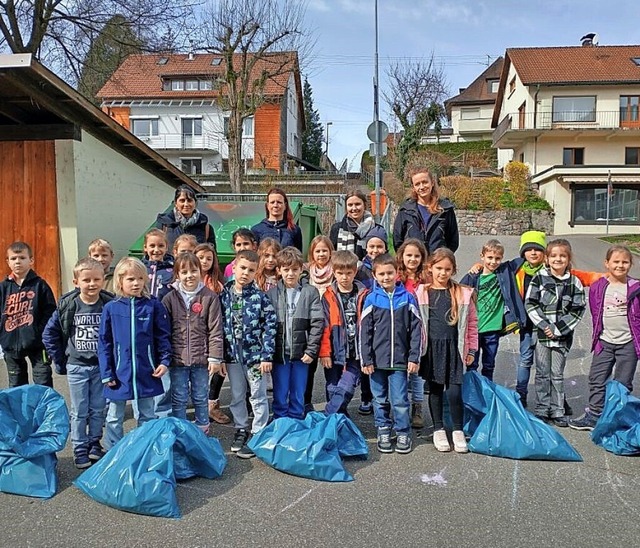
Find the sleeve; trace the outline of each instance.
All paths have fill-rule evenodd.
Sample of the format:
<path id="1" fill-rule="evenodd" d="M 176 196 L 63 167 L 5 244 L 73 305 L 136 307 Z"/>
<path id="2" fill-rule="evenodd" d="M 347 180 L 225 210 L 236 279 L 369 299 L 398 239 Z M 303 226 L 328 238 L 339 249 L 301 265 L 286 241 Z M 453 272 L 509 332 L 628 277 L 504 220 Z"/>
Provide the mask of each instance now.
<path id="1" fill-rule="evenodd" d="M 259 245 L 261 241 L 265 236 L 265 235 L 261 226 L 261 222 L 251 227 L 251 230 L 255 236 L 256 240 L 256 243 Z"/>
<path id="2" fill-rule="evenodd" d="M 104 308 L 102 313 L 99 331 L 98 354 L 99 364 L 102 382 L 104 384 L 116 380 L 116 373 L 114 357 L 114 344 L 111 315 L 108 303 Z"/>
<path id="3" fill-rule="evenodd" d="M 217 247 L 215 231 L 212 225 L 208 224 L 207 226 L 209 227 L 208 229 L 209 235 L 208 233 L 207 243 L 213 244 L 212 245 L 217 251 Z"/>
<path id="4" fill-rule="evenodd" d="M 571 276 L 571 290 L 570 301 L 565 309 L 563 302 L 563 309 L 562 314 L 557 318 L 556 326 L 562 336 L 567 336 L 573 332 L 584 315 L 586 308 L 586 302 L 584 289 L 580 281 L 576 276 Z"/>
<path id="5" fill-rule="evenodd" d="M 447 216 L 447 221 L 445 229 L 445 238 L 447 246 L 450 250 L 454 252 L 458 249 L 459 245 L 459 233 L 456 214 L 455 213 L 455 209 L 451 208 Z"/>
<path id="6" fill-rule="evenodd" d="M 331 336 L 330 313 L 330 306 L 327 298 L 326 297 L 326 291 L 321 300 L 321 304 L 323 312 L 323 330 L 320 342 L 319 357 L 324 358 L 331 357 Z"/>
<path id="7" fill-rule="evenodd" d="M 171 343 L 171 326 L 167 310 L 161 302 L 155 299 L 151 299 L 154 308 L 153 312 L 154 316 L 154 332 L 153 334 L 156 356 L 158 363 L 152 365 L 164 365 L 169 367 L 171 363 L 172 352 Z"/>
<path id="8" fill-rule="evenodd" d="M 223 341 L 224 337 L 222 316 L 220 300 L 218 296 L 214 293 L 212 296 L 208 314 L 209 355 L 208 357 L 218 362 L 223 361 Z"/>
<path id="9" fill-rule="evenodd" d="M 475 288 L 476 286 L 476 276 L 469 273 L 468 273 L 463 276 L 459 283 L 462 285 L 464 285 Z"/>
<path id="10" fill-rule="evenodd" d="M 360 323 L 359 335 L 360 335 L 359 345 L 361 360 L 361 364 L 364 366 L 375 365 L 374 361 L 373 346 L 374 327 L 373 314 L 373 305 L 370 296 L 366 297 L 364 303 Z"/>
<path id="11" fill-rule="evenodd" d="M 584 271 L 573 269 L 570 272 L 579 280 L 583 287 L 590 287 L 594 283 L 601 278 L 606 276 L 606 273 Z"/>
<path id="12" fill-rule="evenodd" d="M 302 252 L 303 250 L 303 245 L 302 232 L 299 226 L 297 225 L 296 225 L 293 231 L 293 239 L 294 245 L 298 250 Z"/>
<path id="13" fill-rule="evenodd" d="M 307 347 L 305 351 L 306 354 L 315 359 L 319 356 L 320 341 L 323 336 L 324 326 L 324 314 L 318 290 L 311 286 L 307 286 L 310 294 L 310 306 L 309 310 L 310 328 L 307 340 Z"/>
<path id="14" fill-rule="evenodd" d="M 537 328 L 543 330 L 551 325 L 546 316 L 541 301 L 541 278 L 539 274 L 536 274 L 531 281 L 525 299 L 525 306 L 528 316 Z"/>
<path id="15" fill-rule="evenodd" d="M 333 245 L 334 249 L 338 250 L 337 249 L 338 239 L 338 235 L 340 227 L 340 223 L 336 221 L 331 227 L 330 231 L 329 238 Z"/>
<path id="16" fill-rule="evenodd" d="M 402 211 L 399 211 L 395 218 L 392 234 L 393 244 L 396 251 L 401 246 L 404 241 L 405 237 L 404 215 L 403 215 Z"/>
<path id="17" fill-rule="evenodd" d="M 262 303 L 262 318 L 264 321 L 262 344 L 262 361 L 271 362 L 275 353 L 275 344 L 277 320 L 275 310 L 271 301 L 265 294 L 263 294 Z"/>
<path id="18" fill-rule="evenodd" d="M 53 361 L 57 373 L 61 375 L 66 374 L 66 348 L 64 348 L 64 338 L 62 332 L 62 327 L 59 318 L 59 312 L 55 310 L 45 327 L 42 336 L 42 340 L 46 351 Z"/>
<path id="19" fill-rule="evenodd" d="M 477 309 L 474 296 L 469 301 L 467 326 L 467 330 L 465 335 L 469 354 L 476 356 L 479 347 L 478 324 Z"/>
<path id="20" fill-rule="evenodd" d="M 409 306 L 409 326 L 410 342 L 409 361 L 416 363 L 419 363 L 423 352 L 423 343 L 425 338 L 423 331 L 423 324 L 420 312 L 415 298 L 411 298 Z"/>
<path id="21" fill-rule="evenodd" d="M 40 317 L 38 322 L 39 326 L 39 333 L 42 333 L 47 323 L 56 310 L 56 301 L 53 292 L 48 284 L 44 279 L 40 289 L 40 297 L 41 301 L 40 312 Z"/>

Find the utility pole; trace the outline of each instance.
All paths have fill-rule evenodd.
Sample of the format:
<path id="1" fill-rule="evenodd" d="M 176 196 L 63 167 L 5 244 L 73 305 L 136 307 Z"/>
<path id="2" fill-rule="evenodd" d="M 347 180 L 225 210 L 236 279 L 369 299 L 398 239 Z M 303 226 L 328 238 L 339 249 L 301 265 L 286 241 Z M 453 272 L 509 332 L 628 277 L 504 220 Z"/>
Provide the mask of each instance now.
<path id="1" fill-rule="evenodd" d="M 378 37 L 378 0 L 375 0 L 375 7 L 374 11 L 375 17 L 375 50 L 374 89 L 374 124 L 376 124 L 375 137 L 375 171 L 374 175 L 375 191 L 375 198 L 376 202 L 375 207 L 376 216 L 376 221 L 379 222 L 381 217 L 380 204 L 380 194 L 382 179 L 380 155 L 381 157 L 381 132 L 379 116 L 379 82 Z"/>
<path id="2" fill-rule="evenodd" d="M 334 123 L 330 121 L 329 121 L 327 122 L 326 123 L 326 132 L 325 130 L 326 141 L 325 156 L 327 160 L 327 164 L 329 162 L 329 158 L 328 154 L 329 148 L 329 127 Z"/>

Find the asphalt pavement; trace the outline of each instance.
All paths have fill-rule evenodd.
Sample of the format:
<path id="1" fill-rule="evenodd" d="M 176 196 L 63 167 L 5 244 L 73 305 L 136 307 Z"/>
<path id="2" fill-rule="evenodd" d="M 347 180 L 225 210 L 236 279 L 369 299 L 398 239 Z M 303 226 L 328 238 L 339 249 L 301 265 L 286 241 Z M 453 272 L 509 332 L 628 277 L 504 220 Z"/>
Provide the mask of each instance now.
<path id="1" fill-rule="evenodd" d="M 70 483 L 81 473 L 73 467 L 70 443 L 59 455 L 59 493 L 50 501 L 0 494 L 0 537 L 2 546 L 197 546 L 305 546 L 410 546 L 545 547 L 638 546 L 640 526 L 637 514 L 640 507 L 640 460 L 615 456 L 594 445 L 586 432 L 559 429 L 585 460 L 581 463 L 508 460 L 473 454 L 438 453 L 428 439 L 429 428 L 415 439 L 415 449 L 410 455 L 376 453 L 372 417 L 358 416 L 358 395 L 350 407 L 353 419 L 370 442 L 370 459 L 346 461 L 346 467 L 356 478 L 351 483 L 324 483 L 288 476 L 272 469 L 255 459 L 242 461 L 228 452 L 234 428 L 218 425 L 212 430 L 227 452 L 229 465 L 219 480 L 195 479 L 179 483 L 177 490 L 183 518 L 178 520 L 148 517 L 120 512 L 92 501 Z M 567 398 L 578 415 L 586 404 L 587 378 L 590 362 L 591 323 L 588 314 L 578 328 L 565 373 Z M 577 268 L 601 271 L 607 244 L 589 236 L 572 236 Z M 496 382 L 513 388 L 518 350 L 517 335 L 502 339 L 496 365 Z M 462 274 L 477 259 L 484 237 L 463 237 L 457 256 Z M 518 237 L 499 237 L 505 245 L 508 258 L 518 255 Z M 318 410 L 323 408 L 323 379 L 318 371 L 314 401 Z M 68 398 L 66 378 L 55 375 L 55 388 Z M 0 364 L 0 388 L 7 385 L 6 368 Z M 226 382 L 222 394 L 223 407 L 229 404 L 230 392 Z M 637 264 L 632 273 L 640 277 Z M 134 427 L 130 417 L 125 427 Z"/>

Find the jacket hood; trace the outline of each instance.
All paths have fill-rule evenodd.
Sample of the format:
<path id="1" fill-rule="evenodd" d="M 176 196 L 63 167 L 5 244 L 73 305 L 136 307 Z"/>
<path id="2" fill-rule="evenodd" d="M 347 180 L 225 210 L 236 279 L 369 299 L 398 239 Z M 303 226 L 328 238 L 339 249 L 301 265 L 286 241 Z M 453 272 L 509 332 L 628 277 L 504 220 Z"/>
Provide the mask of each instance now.
<path id="1" fill-rule="evenodd" d="M 38 276 L 33 269 L 30 269 L 25 277 L 23 281 L 23 284 L 29 282 L 35 278 L 39 277 Z M 13 274 L 8 274 L 7 279 L 12 281 L 12 282 L 16 283 Z"/>

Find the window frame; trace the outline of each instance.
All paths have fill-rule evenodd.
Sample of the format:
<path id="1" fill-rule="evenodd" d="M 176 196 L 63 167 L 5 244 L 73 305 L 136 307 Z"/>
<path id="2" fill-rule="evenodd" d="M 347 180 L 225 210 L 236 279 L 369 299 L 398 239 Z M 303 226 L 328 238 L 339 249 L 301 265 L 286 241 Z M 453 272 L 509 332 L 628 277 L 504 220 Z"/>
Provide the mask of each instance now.
<path id="1" fill-rule="evenodd" d="M 159 117 L 147 116 L 141 117 L 130 117 L 130 130 L 132 134 L 139 138 L 151 138 L 159 136 Z M 135 126 L 142 122 L 149 122 L 149 133 L 136 133 Z"/>
<path id="2" fill-rule="evenodd" d="M 476 120 L 481 119 L 481 109 L 478 105 L 473 107 L 460 107 L 460 120 Z M 465 113 L 471 114 L 475 112 L 476 116 L 465 116 Z"/>
<path id="3" fill-rule="evenodd" d="M 585 147 L 563 147 L 563 151 L 562 164 L 564 166 L 580 166 L 585 165 L 584 159 L 585 155 Z M 571 163 L 568 163 L 565 161 L 566 155 L 571 150 Z M 581 162 L 576 162 L 576 155 L 577 151 L 581 151 Z"/>
<path id="4" fill-rule="evenodd" d="M 608 193 L 608 186 L 606 182 L 595 184 L 586 184 L 570 183 L 571 199 L 571 206 L 569 226 L 601 226 L 606 225 L 606 218 L 601 220 L 593 219 L 584 219 L 578 220 L 575 218 L 577 206 L 576 205 L 577 192 L 584 190 L 599 190 Z M 615 198 L 615 192 L 627 190 L 635 190 L 637 193 L 636 201 L 640 201 L 640 184 L 628 184 L 614 183 L 613 189 Z M 638 212 L 638 221 L 618 220 L 609 218 L 609 225 L 630 226 L 640 226 L 640 212 Z"/>
<path id="5" fill-rule="evenodd" d="M 180 170 L 189 175 L 200 175 L 204 172 L 202 171 L 203 165 L 203 159 L 200 157 L 180 157 Z M 184 162 L 199 162 L 199 173 L 196 166 L 196 172 L 190 171 L 184 171 Z"/>
<path id="6" fill-rule="evenodd" d="M 557 124 L 594 123 L 597 119 L 597 95 L 561 95 L 552 97 L 552 123 Z M 593 107 L 592 111 L 580 110 L 558 110 L 556 107 L 556 101 L 575 99 L 590 99 L 593 98 Z M 590 112 L 588 119 L 577 119 L 574 117 L 567 119 L 566 114 L 581 113 L 586 113 Z M 559 114 L 564 114 L 565 116 L 560 117 Z"/>

